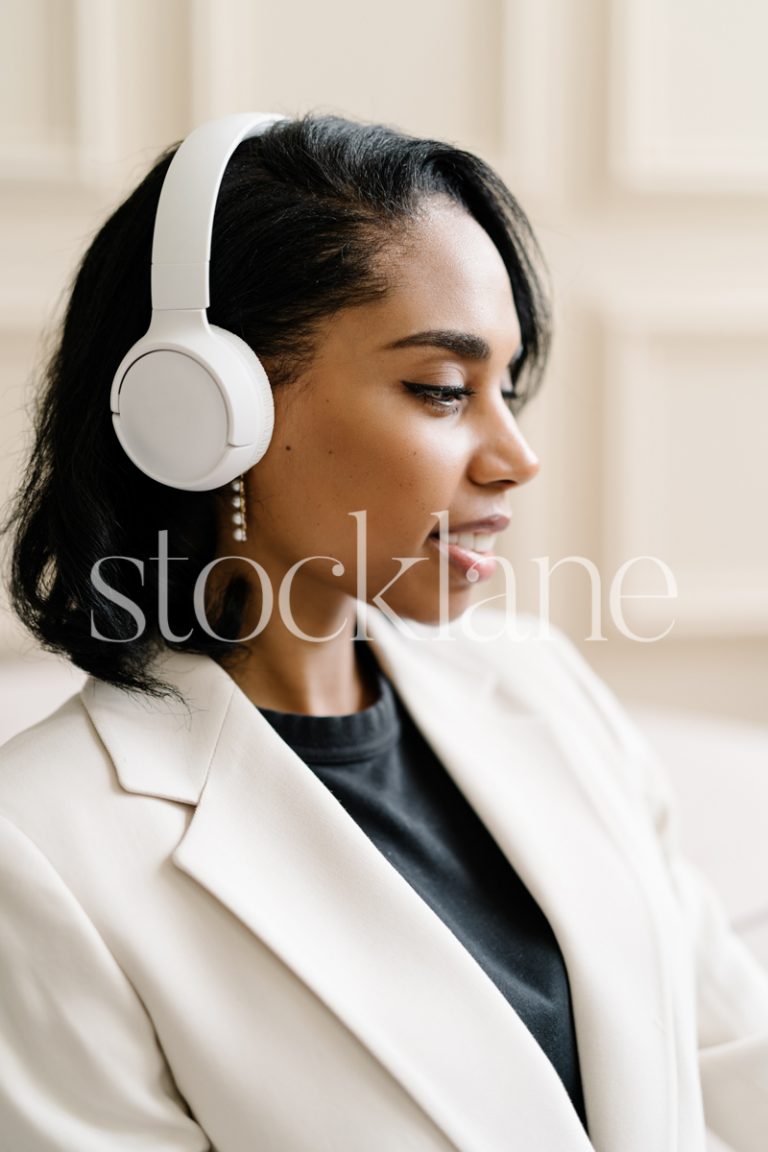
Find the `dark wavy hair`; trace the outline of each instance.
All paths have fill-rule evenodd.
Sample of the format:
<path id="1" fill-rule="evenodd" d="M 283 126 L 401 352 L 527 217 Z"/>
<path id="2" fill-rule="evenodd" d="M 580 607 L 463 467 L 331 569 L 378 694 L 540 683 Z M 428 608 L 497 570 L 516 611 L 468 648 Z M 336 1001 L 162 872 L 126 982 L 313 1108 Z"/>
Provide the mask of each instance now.
<path id="1" fill-rule="evenodd" d="M 127 349 L 146 332 L 151 317 L 150 270 L 153 226 L 161 185 L 175 149 L 170 149 L 95 235 L 75 277 L 59 338 L 41 384 L 30 463 L 4 529 L 13 535 L 9 589 L 15 612 L 45 649 L 64 654 L 83 670 L 123 688 L 157 694 L 168 690 L 152 673 L 151 663 L 162 645 L 221 658 L 233 645 L 202 631 L 193 613 L 192 591 L 197 574 L 215 555 L 220 494 L 184 492 L 156 483 L 137 469 L 119 447 L 111 421 L 109 394 L 113 376 Z M 273 388 L 289 387 L 311 361 L 318 324 L 340 309 L 384 298 L 389 289 L 377 256 L 413 222 L 429 197 L 447 196 L 474 217 L 492 239 L 507 269 L 522 332 L 524 362 L 520 378 L 524 395 L 530 395 L 541 376 L 549 343 L 548 309 L 539 274 L 540 256 L 526 217 L 501 179 L 478 157 L 445 143 L 410 137 L 388 127 L 351 122 L 340 117 L 310 115 L 280 122 L 238 147 L 227 168 L 217 201 L 212 238 L 210 321 L 242 337 L 268 365 Z M 218 598 L 210 627 L 221 636 L 237 638 L 249 593 L 245 578 L 232 578 Z M 153 564 L 160 530 L 168 530 L 169 554 L 189 560 L 169 565 L 168 596 L 174 633 L 192 635 L 177 643 L 163 640 L 158 618 L 158 565 Z M 98 592 L 92 580 L 93 564 L 106 557 L 143 558 L 144 568 L 115 559 L 102 564 L 102 573 L 116 593 L 138 604 L 146 622 L 139 635 L 134 616 Z"/>

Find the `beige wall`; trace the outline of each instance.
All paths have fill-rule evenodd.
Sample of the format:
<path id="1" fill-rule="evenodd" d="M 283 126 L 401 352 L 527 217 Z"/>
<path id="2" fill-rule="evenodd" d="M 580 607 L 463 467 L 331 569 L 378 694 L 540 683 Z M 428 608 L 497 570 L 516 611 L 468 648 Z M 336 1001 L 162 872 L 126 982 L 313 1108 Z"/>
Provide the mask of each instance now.
<path id="1" fill-rule="evenodd" d="M 648 645 L 625 640 L 606 624 L 604 641 L 583 644 L 587 656 L 624 695 L 765 719 L 768 700 L 768 468 L 763 447 L 768 410 L 768 82 L 761 51 L 768 40 L 768 6 L 758 0 L 394 0 L 384 5 L 347 0 L 2 0 L 0 7 L 0 445 L 2 489 L 7 490 L 20 458 L 27 379 L 39 356 L 40 336 L 90 232 L 164 145 L 207 116 L 247 107 L 284 111 L 335 110 L 460 142 L 494 162 L 531 213 L 552 266 L 558 336 L 549 383 L 525 421 L 545 465 L 536 486 L 520 494 L 511 553 L 524 606 L 538 607 L 534 557 L 588 556 L 607 584 L 622 561 L 645 553 L 663 558 L 678 579 L 678 601 L 634 601 L 630 623 L 646 636 L 676 621 L 667 639 Z M 586 574 L 564 568 L 552 577 L 552 616 L 578 640 L 589 632 Z M 640 591 L 653 590 L 651 570 L 641 573 Z"/>
<path id="2" fill-rule="evenodd" d="M 506 173 L 533 214 L 549 252 L 558 306 L 558 338 L 552 374 L 531 423 L 547 463 L 539 484 L 521 498 L 525 555 L 592 556 L 607 584 L 622 562 L 640 554 L 661 557 L 673 570 L 680 593 L 676 602 L 642 600 L 628 606 L 636 632 L 651 636 L 676 623 L 664 642 L 639 645 L 607 631 L 608 641 L 584 643 L 586 656 L 626 696 L 765 720 L 768 715 L 768 469 L 764 444 L 768 405 L 768 80 L 761 55 L 768 36 L 768 8 L 759 0 L 515 0 L 511 12 L 508 103 L 516 112 Z M 589 632 L 586 574 L 553 576 L 559 617 L 577 639 Z M 646 567 L 638 591 L 661 591 L 661 581 Z"/>

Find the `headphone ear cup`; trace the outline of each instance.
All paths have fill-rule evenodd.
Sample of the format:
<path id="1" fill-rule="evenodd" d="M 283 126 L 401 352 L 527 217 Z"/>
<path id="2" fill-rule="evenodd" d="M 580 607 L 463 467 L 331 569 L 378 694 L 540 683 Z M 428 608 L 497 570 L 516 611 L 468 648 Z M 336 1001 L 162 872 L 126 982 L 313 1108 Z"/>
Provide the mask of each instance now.
<path id="1" fill-rule="evenodd" d="M 252 465 L 261 459 L 268 449 L 274 429 L 274 399 L 269 378 L 258 356 L 245 340 L 228 330 L 210 324 L 207 329 L 217 342 L 217 354 L 225 346 L 242 363 L 243 377 L 234 371 L 225 378 L 222 371 L 222 381 L 226 380 L 231 419 L 230 432 L 230 444 L 234 446 L 249 445 L 253 453 Z M 242 473 L 240 468 L 228 480 L 234 479 Z"/>
<path id="2" fill-rule="evenodd" d="M 238 145 L 285 118 L 277 113 L 247 113 L 221 117 L 198 126 L 181 144 L 172 159 L 160 189 L 153 235 L 150 285 L 152 314 L 149 330 L 125 355 L 112 382 L 110 401 L 114 430 L 125 452 L 138 468 L 161 484 L 200 492 L 225 485 L 258 461 L 267 450 L 274 424 L 273 397 L 265 371 L 252 349 L 233 333 L 208 325 L 207 313 L 210 301 L 209 271 L 213 222 L 219 189 L 228 162 Z"/>
<path id="3" fill-rule="evenodd" d="M 119 441 L 135 465 L 156 481 L 175 488 L 197 491 L 214 489 L 228 483 L 256 463 L 265 454 L 273 432 L 274 408 L 271 388 L 263 366 L 251 348 L 231 332 L 206 324 L 176 335 L 166 333 L 162 339 L 153 338 L 152 330 L 135 346 L 121 364 L 113 386 L 113 422 Z"/>

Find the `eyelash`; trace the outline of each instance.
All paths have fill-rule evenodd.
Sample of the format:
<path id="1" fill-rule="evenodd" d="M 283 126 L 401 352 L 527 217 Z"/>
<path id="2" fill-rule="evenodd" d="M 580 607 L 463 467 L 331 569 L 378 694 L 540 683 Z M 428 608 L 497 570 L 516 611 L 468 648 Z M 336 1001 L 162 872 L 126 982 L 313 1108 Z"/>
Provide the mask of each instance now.
<path id="1" fill-rule="evenodd" d="M 449 401 L 456 402 L 464 398 L 468 398 L 476 394 L 474 389 L 463 386 L 431 386 L 408 381 L 403 381 L 404 386 L 412 393 L 419 397 L 425 405 L 442 414 L 451 414 L 458 411 L 458 404 Z M 523 399 L 522 395 L 518 392 L 515 384 L 511 389 L 502 391 L 502 395 L 513 415 L 519 410 Z"/>

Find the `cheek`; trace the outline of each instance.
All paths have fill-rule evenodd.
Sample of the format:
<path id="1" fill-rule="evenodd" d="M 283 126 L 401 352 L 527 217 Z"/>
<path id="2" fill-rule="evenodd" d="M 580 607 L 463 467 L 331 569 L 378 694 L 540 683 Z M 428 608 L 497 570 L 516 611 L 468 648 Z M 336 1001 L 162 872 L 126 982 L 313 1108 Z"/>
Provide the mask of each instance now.
<path id="1" fill-rule="evenodd" d="M 330 546 L 335 537 L 337 546 L 348 547 L 354 537 L 355 519 L 347 514 L 366 509 L 369 533 L 376 532 L 382 543 L 396 548 L 421 539 L 437 522 L 430 514 L 450 507 L 465 467 L 466 450 L 460 430 L 441 426 L 439 419 L 427 420 L 423 414 L 380 406 L 349 408 L 320 403 L 299 413 L 287 411 L 276 419 L 277 434 L 264 460 L 254 473 L 254 486 L 266 512 L 274 512 L 273 521 L 287 528 L 289 523 L 316 548 Z"/>
<path id="2" fill-rule="evenodd" d="M 456 443 L 451 446 L 450 437 L 436 435 L 434 430 L 424 427 L 422 422 L 415 421 L 399 427 L 381 422 L 367 435 L 359 435 L 349 441 L 339 459 L 334 478 L 347 500 L 354 494 L 356 508 L 368 507 L 370 519 L 376 514 L 382 521 L 390 520 L 405 527 L 409 523 L 424 521 L 434 509 L 446 507 L 452 499 L 462 474 L 462 459 Z"/>

